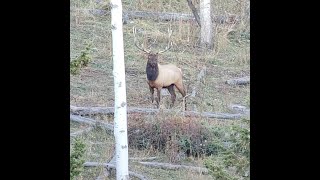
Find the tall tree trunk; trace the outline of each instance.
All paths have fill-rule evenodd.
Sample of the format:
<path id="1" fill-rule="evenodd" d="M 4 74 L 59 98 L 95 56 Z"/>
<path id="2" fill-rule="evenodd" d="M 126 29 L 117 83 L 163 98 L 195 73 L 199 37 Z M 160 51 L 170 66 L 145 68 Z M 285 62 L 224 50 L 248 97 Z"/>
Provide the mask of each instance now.
<path id="1" fill-rule="evenodd" d="M 111 8 L 111 15 L 112 37 L 112 42 L 113 64 L 114 87 L 115 97 L 115 101 L 114 110 L 115 108 L 114 117 L 114 132 L 116 147 L 116 180 L 125 180 L 129 179 L 128 168 L 128 149 L 127 126 L 127 114 L 126 91 L 125 73 L 124 58 L 123 38 L 122 15 L 122 4 L 121 0 L 110 0 Z"/>
<path id="2" fill-rule="evenodd" d="M 212 35 L 213 37 L 212 29 L 213 31 L 212 24 L 210 9 L 210 0 L 200 0 L 200 13 L 201 29 L 201 33 L 200 31 L 201 37 L 201 42 L 200 40 L 201 46 L 202 46 L 210 48 L 214 47 L 213 46 Z"/>

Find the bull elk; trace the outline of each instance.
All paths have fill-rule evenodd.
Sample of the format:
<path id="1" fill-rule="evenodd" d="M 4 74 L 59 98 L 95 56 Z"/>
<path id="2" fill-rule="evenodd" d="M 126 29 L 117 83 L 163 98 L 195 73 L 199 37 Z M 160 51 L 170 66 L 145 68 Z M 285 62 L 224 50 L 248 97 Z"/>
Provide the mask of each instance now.
<path id="1" fill-rule="evenodd" d="M 147 81 L 150 91 L 152 104 L 154 101 L 154 87 L 157 91 L 157 97 L 156 101 L 158 109 L 159 108 L 160 102 L 160 93 L 162 88 L 166 88 L 171 95 L 171 99 L 172 103 L 169 107 L 173 107 L 176 97 L 174 86 L 176 87 L 183 97 L 184 102 L 185 106 L 184 108 L 186 111 L 186 105 L 185 100 L 186 94 L 182 80 L 183 75 L 181 69 L 176 66 L 172 64 L 167 64 L 163 65 L 158 63 L 158 55 L 163 53 L 169 50 L 172 46 L 172 42 L 170 41 L 172 30 L 168 30 L 169 35 L 169 39 L 168 46 L 162 51 L 158 51 L 157 53 L 153 53 L 149 50 L 146 50 L 145 48 L 138 46 L 135 34 L 136 34 L 136 30 L 133 26 L 134 45 L 139 49 L 148 55 L 148 59 L 146 67 Z"/>

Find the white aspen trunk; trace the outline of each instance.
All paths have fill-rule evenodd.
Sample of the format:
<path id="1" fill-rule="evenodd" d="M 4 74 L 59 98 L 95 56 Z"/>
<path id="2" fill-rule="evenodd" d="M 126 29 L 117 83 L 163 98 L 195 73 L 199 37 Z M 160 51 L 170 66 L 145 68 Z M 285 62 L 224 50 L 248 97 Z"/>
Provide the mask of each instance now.
<path id="1" fill-rule="evenodd" d="M 116 180 L 125 180 L 129 179 L 128 168 L 128 150 L 127 127 L 127 114 L 126 91 L 125 73 L 124 58 L 123 38 L 122 15 L 122 4 L 121 0 L 110 0 L 111 8 L 111 15 L 112 37 L 112 43 L 113 65 L 114 87 L 115 96 L 114 117 L 114 132 L 116 147 Z"/>
<path id="2" fill-rule="evenodd" d="M 200 0 L 200 14 L 201 28 L 200 37 L 201 35 L 201 40 L 200 42 L 202 46 L 205 46 L 211 48 L 212 46 L 212 38 L 213 34 L 212 31 L 212 23 L 210 11 L 210 0 Z"/>

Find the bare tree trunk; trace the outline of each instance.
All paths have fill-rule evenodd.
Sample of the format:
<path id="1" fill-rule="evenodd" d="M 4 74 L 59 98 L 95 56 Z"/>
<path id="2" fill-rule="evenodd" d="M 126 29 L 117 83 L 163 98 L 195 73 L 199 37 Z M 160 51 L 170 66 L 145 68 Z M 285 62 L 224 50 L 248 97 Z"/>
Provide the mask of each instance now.
<path id="1" fill-rule="evenodd" d="M 200 42 L 201 46 L 210 48 L 210 50 L 213 46 L 212 39 L 213 32 L 212 34 L 213 27 L 212 29 L 212 23 L 210 10 L 210 0 L 200 0 L 200 11 L 201 29 L 201 40 Z"/>
<path id="2" fill-rule="evenodd" d="M 200 27 L 201 27 L 201 25 L 200 18 L 196 9 L 192 2 L 192 0 L 187 0 L 189 6 L 192 11 L 193 15 L 194 15 L 195 19 Z"/>
<path id="3" fill-rule="evenodd" d="M 127 126 L 127 114 L 126 91 L 125 73 L 124 58 L 123 38 L 122 15 L 122 4 L 121 0 L 110 0 L 111 12 L 111 17 L 112 39 L 113 68 L 114 84 L 115 99 L 114 112 L 114 132 L 116 147 L 116 180 L 129 180 L 128 167 L 128 149 Z"/>

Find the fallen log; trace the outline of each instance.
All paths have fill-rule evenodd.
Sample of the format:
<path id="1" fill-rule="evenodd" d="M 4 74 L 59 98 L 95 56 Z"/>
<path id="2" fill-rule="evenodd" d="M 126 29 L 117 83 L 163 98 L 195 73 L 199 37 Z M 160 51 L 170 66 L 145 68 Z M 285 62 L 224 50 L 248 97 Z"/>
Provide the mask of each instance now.
<path id="1" fill-rule="evenodd" d="M 114 107 L 82 107 L 70 106 L 70 111 L 72 114 L 81 115 L 89 115 L 96 114 L 113 115 L 114 113 Z M 238 113 L 236 114 L 223 113 L 205 112 L 199 113 L 201 112 L 191 111 L 183 111 L 185 112 L 181 112 L 181 115 L 188 117 L 204 117 L 208 118 L 227 119 L 238 119 L 244 116 L 245 114 Z M 127 113 L 136 113 L 151 114 L 155 114 L 159 113 L 159 109 L 138 108 L 134 107 L 128 107 L 127 109 Z M 160 111 L 164 113 L 169 113 L 173 111 L 166 109 L 164 109 Z"/>
<path id="2" fill-rule="evenodd" d="M 205 112 L 201 113 L 194 111 L 187 111 L 183 112 L 184 114 L 184 116 L 191 117 L 204 117 L 208 118 L 225 119 L 238 119 L 245 116 L 244 115 L 244 114 L 239 113 L 235 114 L 223 113 L 217 113 Z"/>
<path id="3" fill-rule="evenodd" d="M 175 165 L 167 163 L 151 162 L 138 162 L 141 164 L 145 166 L 151 167 L 164 169 L 169 170 L 176 170 L 183 169 L 192 171 L 204 174 L 208 174 L 208 169 L 206 168 L 190 166 L 182 165 Z"/>
<path id="4" fill-rule="evenodd" d="M 193 14 L 189 13 L 178 13 L 162 12 L 158 12 L 138 11 L 123 11 L 123 16 L 127 19 L 153 19 L 163 21 L 196 21 L 196 20 Z M 212 20 L 216 23 L 221 24 L 226 24 L 224 23 L 231 24 L 236 23 L 239 18 L 238 18 L 234 15 L 220 15 L 218 16 L 214 15 Z M 92 9 L 74 8 L 70 8 L 70 11 L 83 11 L 88 12 L 94 15 L 99 16 L 109 15 L 110 13 L 111 12 L 103 9 Z"/>
<path id="5" fill-rule="evenodd" d="M 164 21 L 175 21 L 179 20 L 184 21 L 194 21 L 195 19 L 192 14 L 178 13 L 170 13 L 156 12 L 138 11 L 125 11 L 124 14 L 125 14 L 131 19 L 141 18 L 142 19 L 154 19 Z"/>
<path id="6" fill-rule="evenodd" d="M 70 105 L 70 112 L 74 114 L 83 115 L 90 115 L 99 114 L 110 115 L 114 115 L 114 107 L 78 107 Z M 130 108 L 127 108 L 127 112 L 130 113 L 140 113 L 155 114 L 159 112 L 159 109 L 155 109 L 139 108 L 134 107 Z"/>
<path id="7" fill-rule="evenodd" d="M 88 118 L 70 114 L 70 120 L 76 122 L 87 124 L 93 126 L 95 125 L 98 126 L 102 127 L 108 130 L 113 132 L 114 129 L 112 124 L 106 123 L 105 122 L 101 122 Z"/>
<path id="8" fill-rule="evenodd" d="M 196 21 L 196 20 L 193 14 L 185 13 L 178 13 L 160 12 L 156 12 L 138 11 L 124 11 L 124 15 L 125 15 L 130 19 L 134 19 L 138 18 L 145 19 L 154 19 L 164 21 Z M 213 20 L 215 23 L 222 24 L 228 23 L 232 24 L 236 23 L 238 18 L 234 15 L 224 16 L 225 15 L 222 15 L 218 16 L 213 16 Z"/>
<path id="9" fill-rule="evenodd" d="M 234 79 L 227 80 L 226 83 L 226 84 L 233 85 L 246 85 L 250 83 L 250 78 L 248 75 L 247 77 L 243 77 Z"/>
<path id="10" fill-rule="evenodd" d="M 143 161 L 152 160 L 158 159 L 160 157 L 138 157 L 136 158 L 129 158 L 129 160 Z"/>
<path id="11" fill-rule="evenodd" d="M 85 162 L 83 165 L 85 166 L 83 167 L 95 167 L 102 166 L 107 169 L 109 170 L 110 169 L 116 169 L 116 165 L 107 163 L 90 162 L 89 162 Z M 142 180 L 146 180 L 148 179 L 144 176 L 140 174 L 130 171 L 129 170 L 129 175 L 135 177 L 136 177 Z"/>

